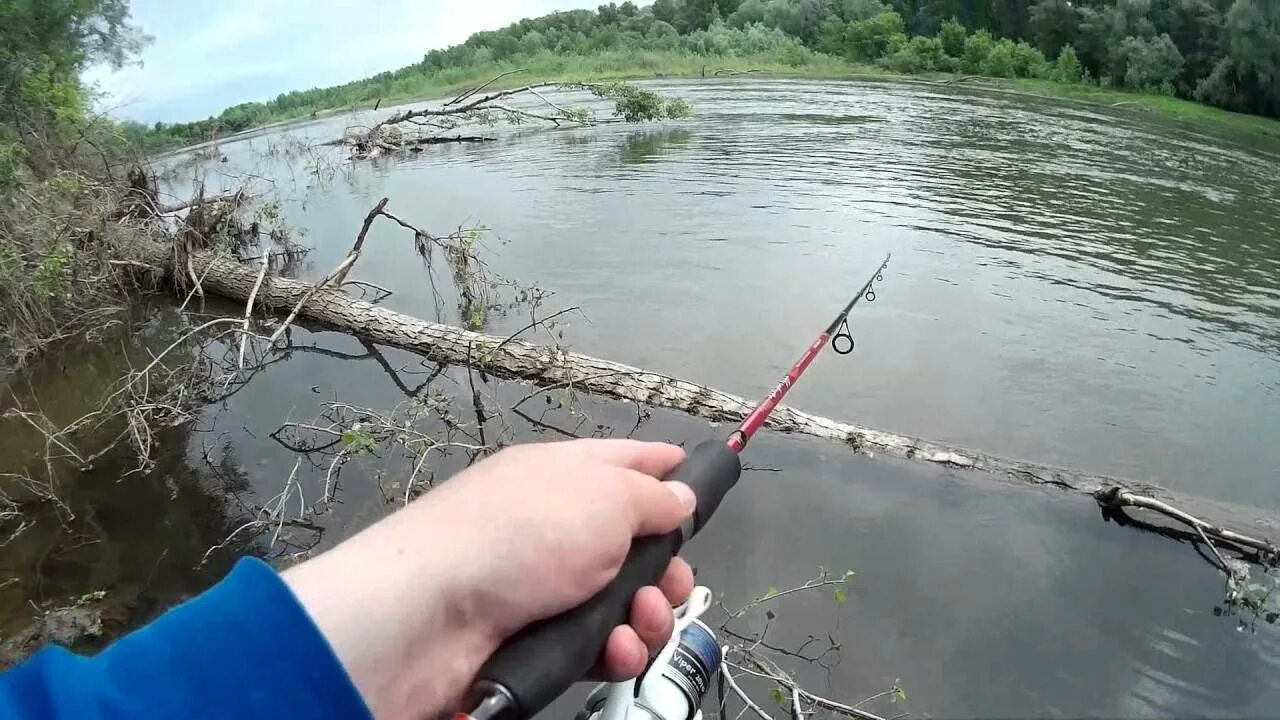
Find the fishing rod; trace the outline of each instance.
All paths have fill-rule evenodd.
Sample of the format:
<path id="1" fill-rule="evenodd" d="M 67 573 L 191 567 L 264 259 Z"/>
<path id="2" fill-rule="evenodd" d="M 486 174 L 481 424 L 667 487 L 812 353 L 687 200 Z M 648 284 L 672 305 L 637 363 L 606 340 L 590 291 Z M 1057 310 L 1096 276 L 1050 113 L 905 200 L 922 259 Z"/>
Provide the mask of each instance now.
<path id="1" fill-rule="evenodd" d="M 881 281 L 891 256 L 886 255 L 884 261 L 777 385 L 728 437 L 727 441 L 708 440 L 699 444 L 665 480 L 686 483 L 698 498 L 693 515 L 678 529 L 665 535 L 636 538 L 616 577 L 594 596 L 579 606 L 526 627 L 501 645 L 480 670 L 466 702 L 471 711 L 455 713 L 453 720 L 528 720 L 585 675 L 596 662 L 613 628 L 626 622 L 633 596 L 643 586 L 655 584 L 679 549 L 705 525 L 741 474 L 739 454 L 829 341 L 836 353 L 847 356 L 855 347 L 847 318 L 860 300 L 875 301 L 874 283 Z M 642 684 L 634 684 L 637 702 Z"/>

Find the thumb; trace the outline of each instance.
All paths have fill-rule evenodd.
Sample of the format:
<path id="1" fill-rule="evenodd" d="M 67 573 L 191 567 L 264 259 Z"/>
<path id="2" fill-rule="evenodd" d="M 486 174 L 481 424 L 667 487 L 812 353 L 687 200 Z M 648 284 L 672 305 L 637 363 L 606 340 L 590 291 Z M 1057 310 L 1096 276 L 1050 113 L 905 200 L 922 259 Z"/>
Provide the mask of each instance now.
<path id="1" fill-rule="evenodd" d="M 696 497 L 692 489 L 684 483 L 659 481 L 648 475 L 630 470 L 622 470 L 629 498 L 631 529 L 633 537 L 664 534 L 676 529 L 691 515 L 696 505 Z"/>

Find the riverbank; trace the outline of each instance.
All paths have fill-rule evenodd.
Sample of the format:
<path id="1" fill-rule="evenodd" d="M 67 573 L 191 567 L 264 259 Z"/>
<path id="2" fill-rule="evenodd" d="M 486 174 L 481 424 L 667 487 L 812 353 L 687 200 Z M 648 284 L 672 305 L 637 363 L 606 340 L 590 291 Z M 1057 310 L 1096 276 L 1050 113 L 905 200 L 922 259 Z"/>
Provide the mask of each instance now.
<path id="1" fill-rule="evenodd" d="M 362 88 L 355 100 L 314 107 L 306 111 L 273 113 L 263 124 L 217 139 L 221 140 L 244 136 L 302 119 L 331 117 L 339 114 L 395 104 L 454 96 L 505 73 L 511 73 L 487 86 L 492 89 L 508 89 L 532 82 L 551 82 L 739 77 L 860 81 L 873 80 L 936 84 L 961 82 L 991 91 L 1046 97 L 1150 114 L 1195 126 L 1229 130 L 1280 139 L 1280 120 L 1232 112 L 1170 96 L 1041 79 L 992 77 L 930 72 L 904 75 L 876 65 L 857 63 L 811 51 L 722 56 L 675 51 L 625 51 L 577 55 L 542 53 L 518 65 L 493 63 L 400 79 L 381 87 Z M 164 149 L 170 150 L 183 144 L 167 143 Z"/>

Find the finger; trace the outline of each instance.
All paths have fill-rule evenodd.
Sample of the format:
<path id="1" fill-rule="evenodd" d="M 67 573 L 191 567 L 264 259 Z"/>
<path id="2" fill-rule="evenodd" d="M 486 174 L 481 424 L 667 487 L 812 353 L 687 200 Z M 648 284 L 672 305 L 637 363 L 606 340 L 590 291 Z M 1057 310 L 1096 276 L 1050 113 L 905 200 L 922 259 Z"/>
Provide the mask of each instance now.
<path id="1" fill-rule="evenodd" d="M 695 579 L 690 565 L 681 558 L 677 557 L 672 559 L 658 585 L 669 605 L 674 606 L 682 604 L 686 602 L 695 584 Z"/>
<path id="2" fill-rule="evenodd" d="M 602 655 L 599 667 L 592 675 L 608 682 L 618 682 L 636 677 L 643 671 L 648 662 L 648 655 L 645 644 L 630 626 L 618 626 L 611 632 Z"/>
<path id="3" fill-rule="evenodd" d="M 667 475 L 685 459 L 684 449 L 666 443 L 646 442 L 624 439 L 582 439 L 570 442 L 578 451 L 607 464 L 629 469 L 660 479 Z"/>
<path id="4" fill-rule="evenodd" d="M 679 527 L 692 512 L 696 503 L 696 497 L 691 488 L 682 483 L 657 481 L 652 477 L 634 470 L 618 469 L 617 473 L 629 496 L 628 501 L 632 535 L 636 537 L 665 534 Z"/>
<path id="5" fill-rule="evenodd" d="M 670 639 L 674 626 L 674 616 L 671 605 L 664 594 L 656 587 L 648 586 L 640 589 L 635 595 L 632 602 L 629 623 L 636 635 L 646 646 L 646 657 L 650 657 L 657 653 Z"/>

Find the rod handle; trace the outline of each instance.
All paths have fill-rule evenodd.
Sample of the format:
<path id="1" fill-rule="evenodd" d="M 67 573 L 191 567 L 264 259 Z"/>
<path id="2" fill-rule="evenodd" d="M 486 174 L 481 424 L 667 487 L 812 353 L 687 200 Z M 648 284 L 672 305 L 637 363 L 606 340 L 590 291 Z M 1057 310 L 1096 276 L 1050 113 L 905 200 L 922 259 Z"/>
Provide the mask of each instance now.
<path id="1" fill-rule="evenodd" d="M 721 441 L 704 441 L 664 480 L 684 482 L 693 489 L 698 501 L 691 526 L 665 535 L 636 538 L 618 574 L 598 593 L 579 606 L 530 625 L 505 641 L 481 668 L 469 703 L 483 700 L 478 695 L 500 693 L 508 696 L 501 720 L 528 720 L 584 676 L 597 662 L 614 627 L 627 623 L 634 594 L 642 587 L 655 584 L 683 543 L 705 525 L 740 476 L 741 466 L 737 454 Z"/>

